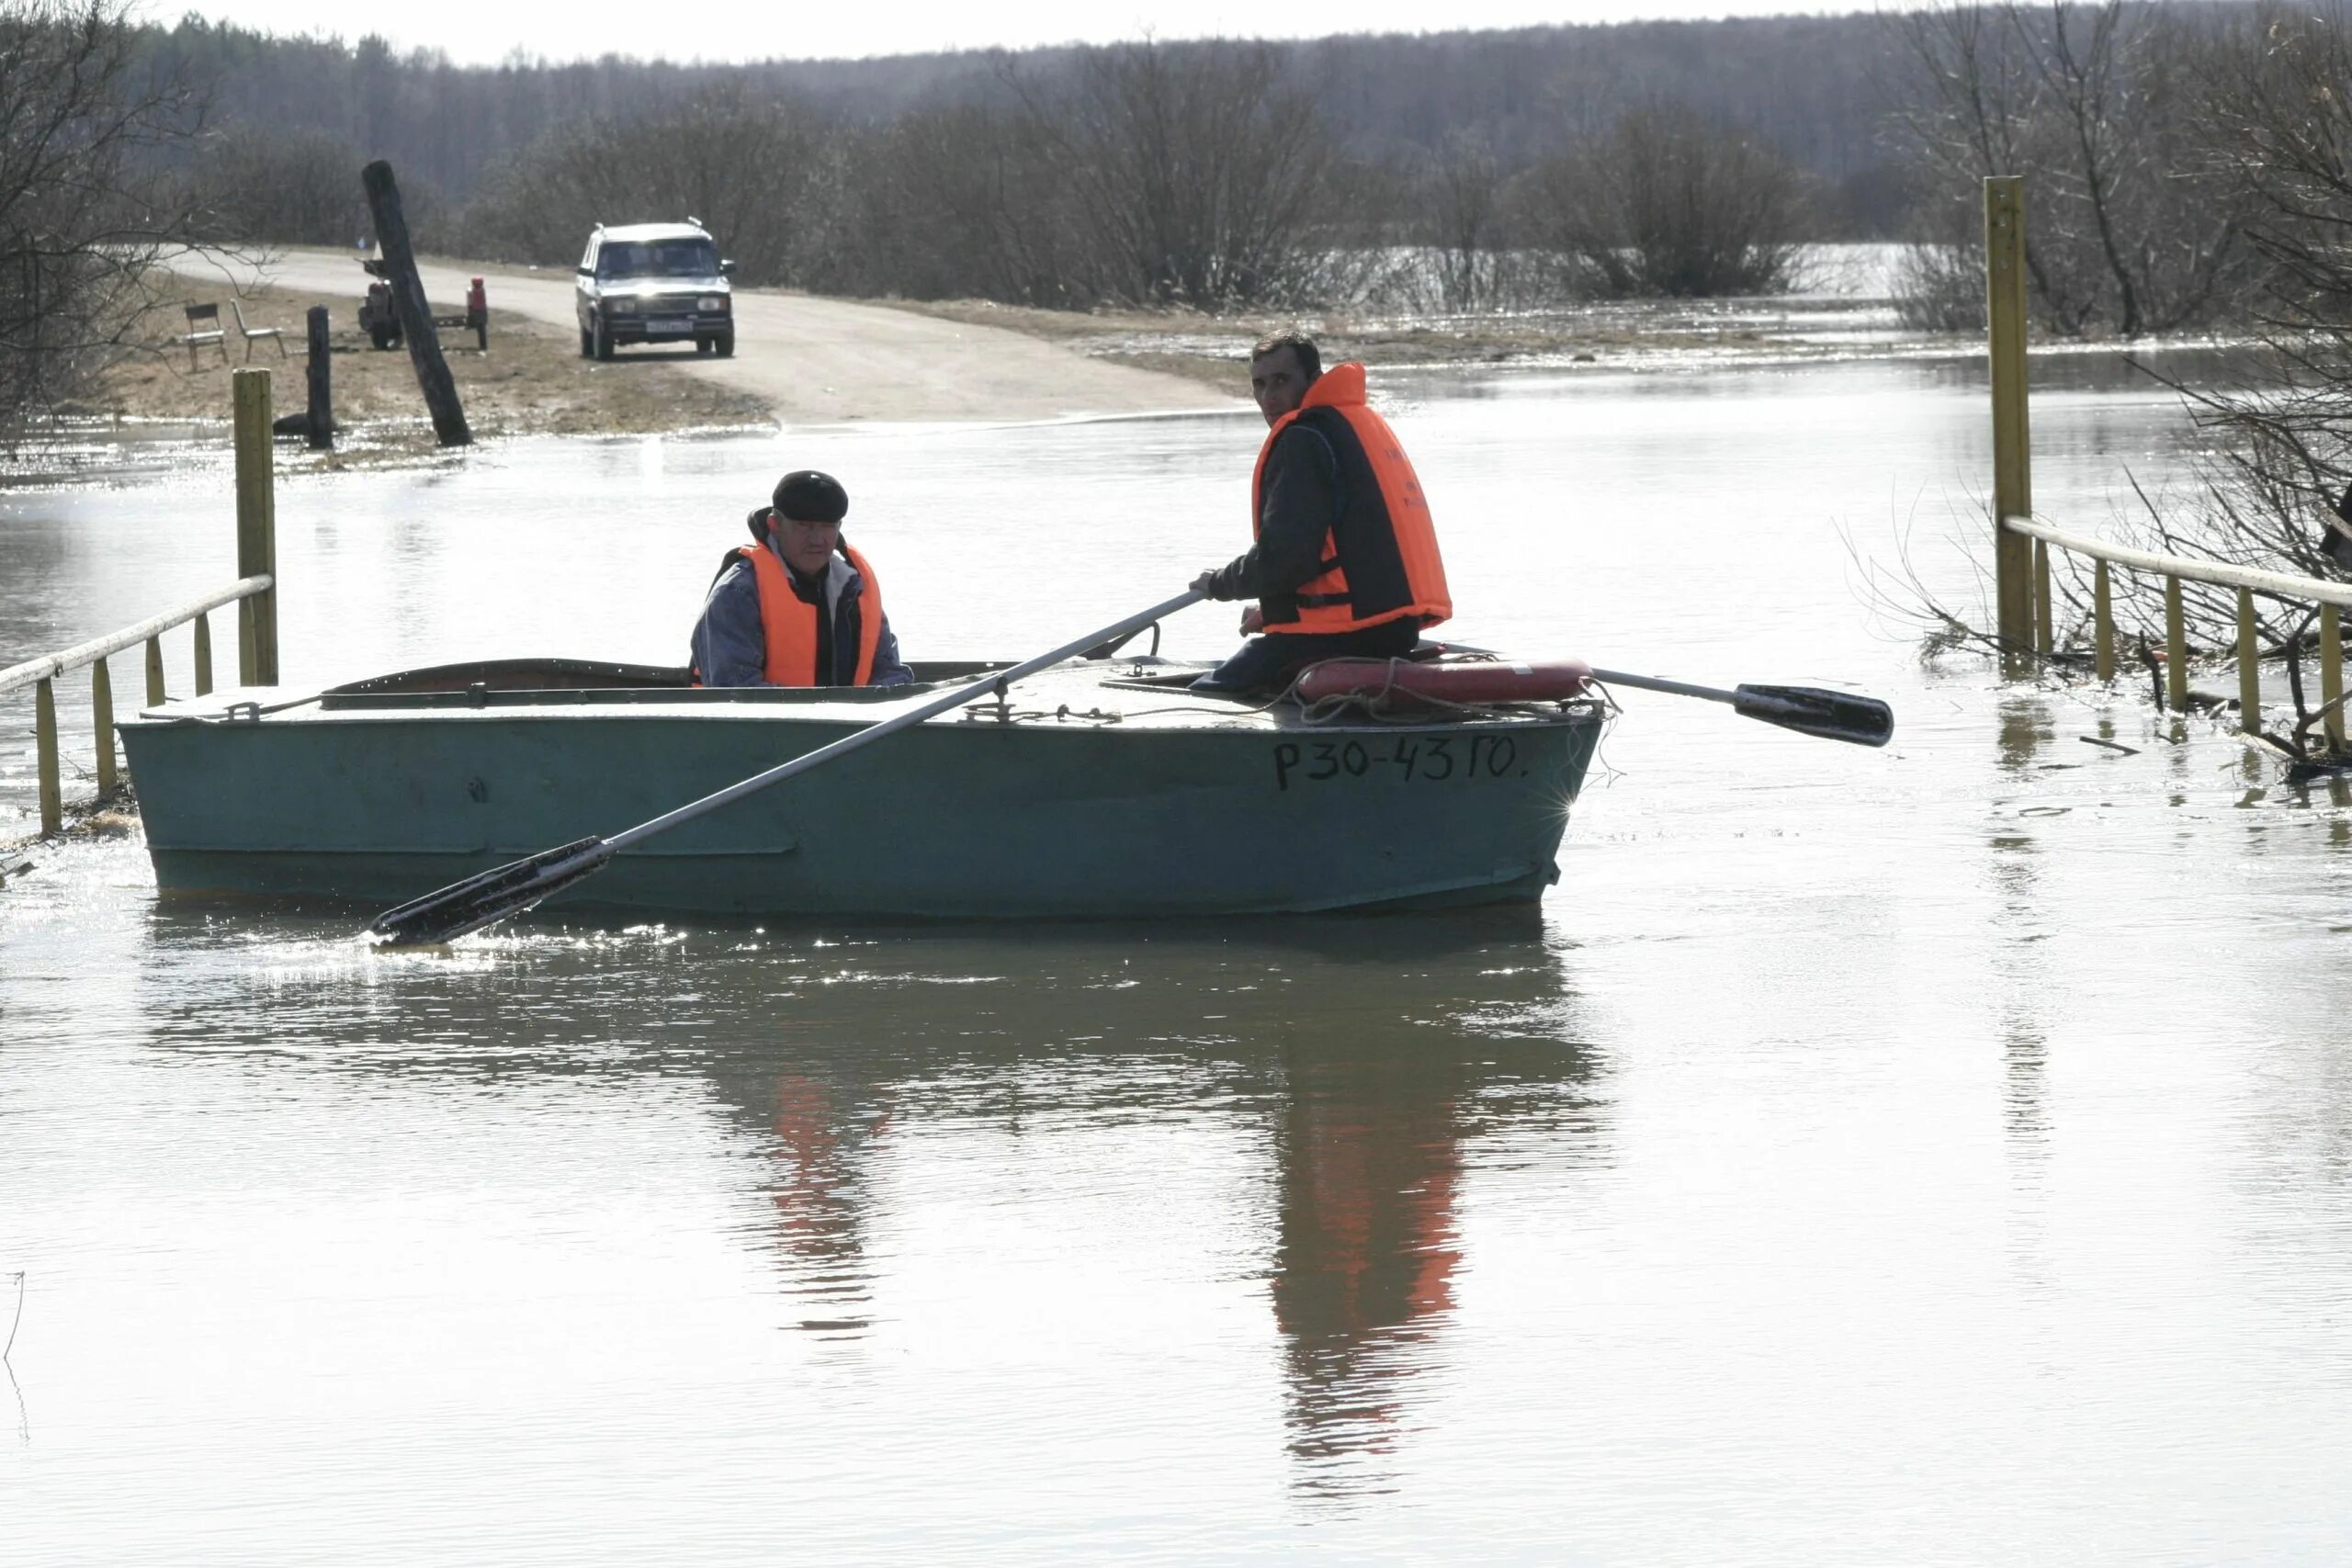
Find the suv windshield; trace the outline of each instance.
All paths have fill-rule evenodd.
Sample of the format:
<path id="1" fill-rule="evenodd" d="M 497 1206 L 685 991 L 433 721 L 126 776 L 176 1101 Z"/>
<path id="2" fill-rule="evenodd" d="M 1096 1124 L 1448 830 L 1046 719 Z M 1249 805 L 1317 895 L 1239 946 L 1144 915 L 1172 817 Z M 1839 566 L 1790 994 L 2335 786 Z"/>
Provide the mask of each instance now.
<path id="1" fill-rule="evenodd" d="M 684 238 L 644 243 L 606 243 L 598 253 L 596 277 L 605 280 L 637 277 L 671 276 L 709 277 L 718 276 L 719 268 L 715 244 L 707 239 Z"/>

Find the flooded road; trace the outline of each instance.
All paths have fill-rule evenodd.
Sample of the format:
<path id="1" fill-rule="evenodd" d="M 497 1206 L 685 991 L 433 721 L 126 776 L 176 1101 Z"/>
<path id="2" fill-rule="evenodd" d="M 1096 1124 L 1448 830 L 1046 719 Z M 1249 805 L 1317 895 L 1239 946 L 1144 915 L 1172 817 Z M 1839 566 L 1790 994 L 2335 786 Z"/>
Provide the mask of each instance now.
<path id="1" fill-rule="evenodd" d="M 2335 1012 L 2352 999 L 2352 795 L 2290 790 L 2217 728 L 2156 717 L 2139 693 L 1999 687 L 1973 662 L 1923 670 L 1913 637 L 1861 602 L 1849 553 L 1891 559 L 1901 531 L 1937 592 L 1972 610 L 1987 415 L 1973 367 L 1859 364 L 1799 369 L 1398 381 L 1396 417 L 1436 501 L 1465 641 L 1703 681 L 1856 684 L 1895 704 L 1896 743 L 1864 752 L 1629 694 L 1535 911 L 1128 927 L 522 928 L 436 955 L 370 955 L 338 917 L 159 904 L 135 839 L 74 841 L 0 895 L 0 1333 L 25 1286 L 0 1413 L 0 1560 L 40 1562 L 1204 1560 L 1747 1562 L 2340 1561 L 2352 1536 L 2352 1058 Z M 285 673 L 294 682 L 479 654 L 552 652 L 676 662 L 704 581 L 781 468 L 837 471 L 910 656 L 1020 654 L 1152 602 L 1239 546 L 1251 423 L 1202 420 L 511 446 L 447 467 L 287 484 L 278 496 Z M 126 622 L 231 576 L 230 493 L 217 457 L 176 453 L 94 488 L 0 497 L 0 649 L 17 657 Z M 2098 532 L 2129 470 L 2154 492 L 2180 474 L 2187 433 L 2171 400 L 2094 366 L 2037 363 L 2035 495 L 2050 518 Z M 26 704 L 0 743 L 0 835 L 31 816 Z M 1170 627 L 1170 652 L 1218 652 L 1230 611 L 1205 607 Z"/>

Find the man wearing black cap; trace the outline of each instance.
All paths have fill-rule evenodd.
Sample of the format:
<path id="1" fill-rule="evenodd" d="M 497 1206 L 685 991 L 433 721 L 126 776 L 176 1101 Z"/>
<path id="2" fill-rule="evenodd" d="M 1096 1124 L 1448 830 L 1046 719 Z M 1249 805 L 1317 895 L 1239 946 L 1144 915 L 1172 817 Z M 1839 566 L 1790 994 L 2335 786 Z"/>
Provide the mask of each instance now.
<path id="1" fill-rule="evenodd" d="M 705 686 L 898 685 L 912 682 L 883 609 L 878 579 L 865 558 L 841 536 L 840 525 L 849 506 L 846 492 L 833 477 L 812 469 L 787 474 L 775 489 L 772 506 L 752 511 L 747 521 L 755 543 L 729 553 L 713 582 L 691 639 L 694 680 Z"/>

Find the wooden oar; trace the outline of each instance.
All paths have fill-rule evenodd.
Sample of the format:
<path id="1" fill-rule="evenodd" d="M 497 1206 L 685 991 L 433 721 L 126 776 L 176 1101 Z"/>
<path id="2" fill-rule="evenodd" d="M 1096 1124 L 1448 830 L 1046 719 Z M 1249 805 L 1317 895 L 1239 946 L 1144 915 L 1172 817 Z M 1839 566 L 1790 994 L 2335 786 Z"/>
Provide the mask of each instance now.
<path id="1" fill-rule="evenodd" d="M 621 850 L 1003 688 L 1019 680 L 1161 619 L 1204 598 L 1200 590 L 1188 590 L 1178 596 L 1014 666 L 931 698 L 823 747 L 607 838 L 590 837 L 498 867 L 386 911 L 370 923 L 368 932 L 385 947 L 442 943 L 526 910 L 602 869 Z"/>
<path id="2" fill-rule="evenodd" d="M 1729 691 L 1595 668 L 1591 676 L 1604 684 L 1626 686 L 1727 704 L 1742 716 L 1812 736 L 1873 747 L 1885 745 L 1894 732 L 1894 716 L 1888 705 L 1875 698 L 1816 688 L 1745 684 Z"/>

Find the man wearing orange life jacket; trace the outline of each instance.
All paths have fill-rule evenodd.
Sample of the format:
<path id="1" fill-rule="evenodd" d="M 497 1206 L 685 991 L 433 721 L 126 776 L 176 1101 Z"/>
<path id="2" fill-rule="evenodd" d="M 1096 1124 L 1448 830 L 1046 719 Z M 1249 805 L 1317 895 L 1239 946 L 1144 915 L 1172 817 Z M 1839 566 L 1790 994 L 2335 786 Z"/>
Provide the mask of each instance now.
<path id="1" fill-rule="evenodd" d="M 1257 611 L 1244 615 L 1244 631 L 1263 631 L 1195 686 L 1218 691 L 1278 691 L 1308 664 L 1334 657 L 1395 658 L 1410 651 L 1423 628 L 1450 617 L 1451 602 L 1427 499 L 1392 429 L 1365 402 L 1363 366 L 1346 362 L 1323 372 L 1316 344 L 1293 332 L 1261 340 L 1251 353 L 1251 390 L 1271 430 L 1259 456 L 1252 491 L 1253 547 L 1226 566 L 1199 575 L 1193 585 L 1218 600 L 1256 599 Z"/>
<path id="2" fill-rule="evenodd" d="M 843 487 L 828 474 L 805 469 L 786 476 L 775 490 L 772 506 L 756 510 L 747 519 L 755 545 L 740 547 L 723 559 L 692 637 L 692 666 L 695 683 L 710 686 L 898 685 L 912 681 L 883 610 L 878 579 L 865 558 L 840 536 L 848 503 Z"/>

